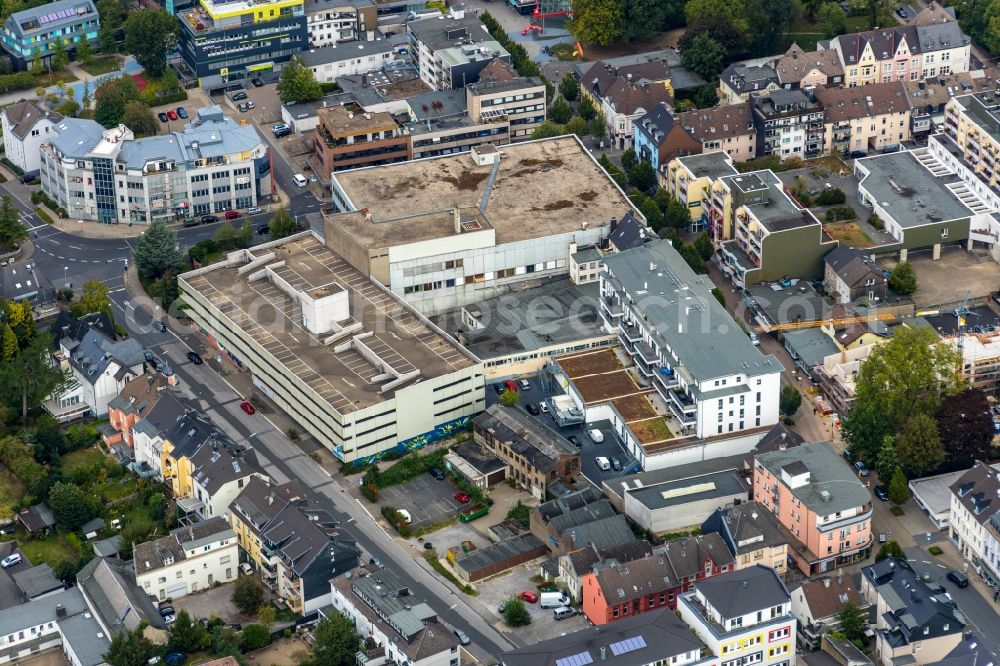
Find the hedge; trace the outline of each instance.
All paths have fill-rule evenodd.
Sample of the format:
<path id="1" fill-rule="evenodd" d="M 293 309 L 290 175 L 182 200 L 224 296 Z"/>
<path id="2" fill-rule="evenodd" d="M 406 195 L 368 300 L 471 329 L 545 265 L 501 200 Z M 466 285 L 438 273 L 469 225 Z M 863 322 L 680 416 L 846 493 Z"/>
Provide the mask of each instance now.
<path id="1" fill-rule="evenodd" d="M 447 451 L 443 448 L 426 455 L 421 455 L 415 452 L 405 455 L 397 462 L 382 472 L 376 467 L 371 467 L 365 474 L 363 483 L 371 483 L 379 488 L 383 488 L 404 483 L 427 472 L 430 467 L 442 467 L 444 457 Z"/>
<path id="2" fill-rule="evenodd" d="M 18 176 L 23 176 L 25 172 L 20 167 L 15 164 L 8 158 L 4 156 L 0 161 Z"/>
<path id="3" fill-rule="evenodd" d="M 36 207 L 35 212 L 38 216 L 41 219 L 47 224 L 53 225 L 54 221 L 48 213 L 40 207 Z"/>

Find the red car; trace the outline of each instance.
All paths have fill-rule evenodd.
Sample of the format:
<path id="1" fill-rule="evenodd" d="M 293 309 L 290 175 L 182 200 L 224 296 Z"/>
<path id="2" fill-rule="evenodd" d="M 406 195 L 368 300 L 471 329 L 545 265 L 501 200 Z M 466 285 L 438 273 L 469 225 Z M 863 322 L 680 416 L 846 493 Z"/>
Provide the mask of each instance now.
<path id="1" fill-rule="evenodd" d="M 529 603 L 536 603 L 540 597 L 537 593 L 530 591 L 524 591 L 519 594 L 521 599 Z"/>
<path id="2" fill-rule="evenodd" d="M 469 502 L 471 498 L 469 494 L 461 491 L 454 494 L 454 498 L 461 503 L 465 504 Z"/>
<path id="3" fill-rule="evenodd" d="M 517 386 L 512 380 L 506 380 L 504 384 L 505 389 L 511 391 L 516 392 L 518 391 Z"/>
<path id="4" fill-rule="evenodd" d="M 246 414 L 251 415 L 255 413 L 256 411 L 255 407 L 248 401 L 243 401 L 240 403 L 240 407 Z"/>
<path id="5" fill-rule="evenodd" d="M 175 110 L 171 109 L 167 111 L 167 115 L 170 120 L 177 120 L 178 116 Z"/>

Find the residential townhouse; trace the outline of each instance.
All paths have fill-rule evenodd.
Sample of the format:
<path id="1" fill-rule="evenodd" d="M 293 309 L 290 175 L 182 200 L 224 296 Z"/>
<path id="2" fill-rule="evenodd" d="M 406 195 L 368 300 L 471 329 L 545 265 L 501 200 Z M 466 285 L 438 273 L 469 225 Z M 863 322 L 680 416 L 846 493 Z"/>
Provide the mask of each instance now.
<path id="1" fill-rule="evenodd" d="M 574 75 L 580 82 L 582 95 L 590 98 L 596 107 L 600 107 L 603 98 L 620 79 L 628 83 L 649 83 L 661 85 L 673 94 L 669 65 L 665 59 L 655 59 L 616 66 L 602 61 L 574 65 Z"/>
<path id="2" fill-rule="evenodd" d="M 606 626 L 598 626 L 571 633 L 503 653 L 499 662 L 505 666 L 545 666 L 601 663 L 610 666 L 649 666 L 670 664 L 674 666 L 706 666 L 717 661 L 686 625 L 667 607 L 655 612 L 643 613 Z"/>
<path id="3" fill-rule="evenodd" d="M 959 646 L 963 638 L 965 621 L 950 596 L 933 589 L 918 576 L 907 561 L 891 557 L 862 569 L 862 592 L 870 604 L 875 607 L 875 656 L 879 665 L 886 666 L 905 662 L 921 666 L 937 663 Z"/>
<path id="4" fill-rule="evenodd" d="M 264 72 L 277 71 L 293 56 L 309 49 L 309 34 L 303 0 L 280 0 L 266 5 L 242 0 L 198 0 L 191 9 L 178 12 L 179 24 L 178 46 L 185 63 L 200 80 L 222 84 L 226 81 L 251 78 Z"/>
<path id="5" fill-rule="evenodd" d="M 443 90 L 461 88 L 478 80 L 480 73 L 495 57 L 510 62 L 510 55 L 488 32 L 484 24 L 474 15 L 466 15 L 465 10 L 453 8 L 447 16 L 411 21 L 406 24 L 406 31 L 410 41 L 411 53 L 422 80 L 434 90 Z"/>
<path id="6" fill-rule="evenodd" d="M 89 327 L 75 331 L 80 337 L 75 337 L 65 330 L 58 340 L 59 347 L 52 357 L 52 362 L 69 375 L 69 381 L 65 387 L 42 403 L 42 407 L 61 423 L 87 415 L 102 416 L 108 414 L 108 405 L 125 387 L 130 381 L 144 373 L 144 358 L 141 345 L 133 339 L 118 340 L 95 328 Z"/>
<path id="7" fill-rule="evenodd" d="M 790 157 L 809 158 L 818 157 L 823 154 L 825 143 L 825 115 L 823 109 L 810 92 L 801 90 L 777 90 L 766 96 L 752 96 L 751 100 L 757 139 L 756 156 L 777 155 L 783 160 Z"/>
<path id="8" fill-rule="evenodd" d="M 804 581 L 792 591 L 792 612 L 799 621 L 798 640 L 812 650 L 819 647 L 823 636 L 840 628 L 839 614 L 846 604 L 852 604 L 863 611 L 870 605 L 865 597 L 861 594 L 860 587 L 855 580 L 855 574 L 836 573 L 815 579 Z"/>
<path id="9" fill-rule="evenodd" d="M 873 303 L 885 300 L 888 294 L 888 279 L 871 257 L 858 250 L 842 244 L 824 256 L 824 273 L 823 286 L 839 305 L 863 300 Z"/>
<path id="10" fill-rule="evenodd" d="M 40 146 L 53 135 L 53 127 L 63 119 L 60 114 L 42 109 L 32 101 L 22 100 L 4 108 L 0 114 L 0 123 L 3 133 L 5 156 L 26 173 L 38 172 L 40 166 Z"/>
<path id="11" fill-rule="evenodd" d="M 606 91 L 601 100 L 601 106 L 607 126 L 608 134 L 613 145 L 623 148 L 632 146 L 634 135 L 634 123 L 648 111 L 662 104 L 673 107 L 673 91 L 669 81 L 659 82 L 642 79 L 638 81 L 619 76 Z"/>
<path id="12" fill-rule="evenodd" d="M 309 44 L 310 48 L 317 48 L 355 40 L 371 40 L 369 33 L 377 28 L 377 11 L 375 3 L 370 0 L 308 0 L 304 6 Z"/>
<path id="13" fill-rule="evenodd" d="M 761 354 L 713 296 L 711 281 L 694 273 L 669 242 L 660 241 L 605 257 L 605 270 L 600 280 L 601 314 L 608 331 L 617 332 L 624 349 L 634 361 L 639 378 L 652 385 L 684 432 L 702 438 L 740 432 L 747 451 L 777 420 L 777 400 L 781 367 L 775 358 Z M 683 306 L 669 303 L 674 299 L 682 300 Z"/>
<path id="14" fill-rule="evenodd" d="M 374 641 L 375 648 L 362 647 L 358 658 L 365 663 L 407 663 L 413 666 L 461 666 L 461 651 L 455 634 L 439 622 L 437 612 L 425 601 L 415 594 L 404 581 L 388 570 L 379 570 L 365 575 L 338 576 L 329 581 L 332 597 L 332 607 L 321 608 L 320 613 L 326 617 L 333 612 L 341 613 L 351 620 L 360 636 Z"/>
<path id="15" fill-rule="evenodd" d="M 206 521 L 175 529 L 168 536 L 134 545 L 133 561 L 136 584 L 147 594 L 161 601 L 182 597 L 195 592 L 208 589 L 217 583 L 221 584 L 235 580 L 238 575 L 239 555 L 236 535 L 229 523 L 223 517 L 215 517 Z"/>
<path id="16" fill-rule="evenodd" d="M 155 603 L 147 593 L 136 584 L 133 563 L 114 557 L 97 556 L 88 562 L 76 575 L 76 588 L 81 591 L 94 617 L 106 636 L 113 636 L 124 632 L 137 630 L 143 622 L 147 625 L 146 636 L 157 636 L 166 629 L 166 625 L 159 613 Z"/>
<path id="17" fill-rule="evenodd" d="M 815 575 L 864 559 L 870 554 L 873 540 L 871 522 L 873 510 L 871 495 L 866 487 L 857 477 L 848 463 L 824 442 L 803 445 L 790 449 L 756 455 L 753 473 L 754 499 L 770 510 L 795 539 L 788 551 L 795 565 L 806 575 Z"/>
<path id="18" fill-rule="evenodd" d="M 681 618 L 705 644 L 722 666 L 740 666 L 752 664 L 767 666 L 787 666 L 794 663 L 797 626 L 797 621 L 791 610 L 791 598 L 783 583 L 772 569 L 759 565 L 734 571 L 696 582 L 693 590 L 680 596 L 678 606 Z"/>
<path id="19" fill-rule="evenodd" d="M 161 394 L 167 387 L 165 379 L 160 375 L 147 372 L 126 384 L 119 394 L 108 403 L 109 432 L 103 436 L 104 443 L 110 448 L 119 443 L 124 444 L 130 451 L 133 447 L 133 436 L 132 429 L 157 403 Z M 134 454 L 128 457 L 134 460 Z"/>
<path id="20" fill-rule="evenodd" d="M 660 184 L 670 194 L 688 207 L 692 222 L 692 232 L 708 229 L 713 238 L 722 238 L 722 229 L 713 233 L 709 227 L 709 216 L 710 194 L 713 183 L 722 177 L 739 173 L 733 165 L 733 158 L 726 152 L 718 151 L 706 152 L 702 154 L 675 158 L 669 162 L 660 177 Z M 721 206 L 723 202 L 721 197 L 717 205 Z"/>
<path id="21" fill-rule="evenodd" d="M 195 453 L 191 455 L 191 498 L 195 502 L 189 506 L 204 520 L 218 515 L 228 519 L 230 505 L 252 478 L 269 480 L 258 464 L 256 455 L 253 449 L 245 449 L 229 440 L 213 440 L 203 443 Z"/>
<path id="22" fill-rule="evenodd" d="M 209 466 L 213 453 L 227 456 L 231 463 L 236 461 L 237 465 L 233 470 L 232 480 L 242 479 L 246 481 L 257 472 L 256 461 L 253 451 L 246 451 L 203 414 L 191 410 L 174 421 L 162 434 L 160 467 L 164 481 L 170 487 L 172 496 L 178 499 L 180 508 L 190 512 L 197 511 L 200 516 L 207 516 L 209 509 L 216 511 L 215 515 L 221 515 L 227 505 L 204 494 L 198 498 L 196 490 L 205 490 L 203 482 L 200 488 L 196 488 L 196 472 Z"/>
<path id="23" fill-rule="evenodd" d="M 825 50 L 806 52 L 796 44 L 792 44 L 790 48 L 775 62 L 774 69 L 778 78 L 778 82 L 781 87 L 786 89 L 826 87 L 837 87 L 843 84 L 844 73 L 837 51 Z"/>
<path id="24" fill-rule="evenodd" d="M 950 538 L 955 542 L 964 558 L 972 564 L 973 568 L 995 583 L 1000 582 L 1000 472 L 977 460 L 973 467 L 963 473 L 950 487 L 950 497 L 951 509 L 948 529 Z"/>
<path id="25" fill-rule="evenodd" d="M 676 608 L 678 597 L 698 581 L 730 571 L 734 564 L 732 555 L 719 535 L 709 534 L 672 540 L 655 549 L 652 555 L 625 563 L 604 566 L 581 577 L 581 596 L 583 613 L 591 623 L 598 626 L 643 613 L 654 612 L 664 607 Z"/>
<path id="26" fill-rule="evenodd" d="M 788 546 L 789 539 L 787 534 L 770 511 L 754 500 L 740 505 L 715 511 L 701 526 L 701 534 L 718 534 L 725 542 L 734 558 L 734 569 L 743 569 L 759 564 L 773 569 L 783 575 L 787 568 Z"/>
<path id="27" fill-rule="evenodd" d="M 481 124 L 505 120 L 509 125 L 510 141 L 530 139 L 535 128 L 546 120 L 546 90 L 544 84 L 538 79 L 530 77 L 519 77 L 507 60 L 496 58 L 480 72 L 479 80 L 465 86 L 467 116 L 471 122 Z"/>
<path id="28" fill-rule="evenodd" d="M 231 523 L 239 546 L 254 563 L 266 586 L 280 596 L 293 611 L 307 615 L 330 603 L 330 580 L 357 567 L 360 553 L 352 536 L 338 528 L 335 521 L 324 511 L 309 509 L 303 499 L 301 489 L 295 481 L 280 485 L 270 485 L 258 477 L 253 477 L 229 507 Z"/>
<path id="29" fill-rule="evenodd" d="M 590 545 L 600 552 L 636 541 L 635 536 L 624 516 L 616 512 L 608 500 L 601 499 L 577 508 L 570 509 L 575 503 L 562 506 L 563 512 L 549 517 L 537 510 L 533 510 L 530 520 L 532 534 L 541 541 L 557 556 Z"/>
<path id="30" fill-rule="evenodd" d="M 568 482 L 580 470 L 580 454 L 578 449 L 569 442 L 537 421 L 526 416 L 517 408 L 494 404 L 473 419 L 474 439 L 506 463 L 508 467 L 507 476 L 537 499 L 543 499 L 550 484 L 559 481 Z"/>
<path id="31" fill-rule="evenodd" d="M 739 63 L 732 63 L 720 75 L 720 80 L 718 92 L 720 103 L 724 105 L 745 103 L 749 101 L 752 96 L 766 96 L 780 88 L 778 75 L 774 68 L 767 65 L 746 65 Z"/>
<path id="32" fill-rule="evenodd" d="M 816 88 L 815 93 L 817 101 L 822 104 L 825 115 L 825 153 L 847 155 L 860 152 L 872 152 L 897 149 L 911 138 L 911 125 L 910 106 L 903 84 L 898 81 L 883 83 L 876 83 L 854 88 Z"/>
<path id="33" fill-rule="evenodd" d="M 55 135 L 42 145 L 40 177 L 43 191 L 67 211 L 72 218 L 106 223 L 147 223 L 157 220 L 169 221 L 254 206 L 269 200 L 274 191 L 269 148 L 251 125 L 242 125 L 225 116 L 218 105 L 197 109 L 194 119 L 180 132 L 138 139 L 123 125 L 107 130 L 92 120 L 67 118 L 54 126 Z"/>
<path id="34" fill-rule="evenodd" d="M 592 543 L 557 556 L 558 575 L 555 581 L 564 592 L 575 602 L 582 602 L 582 580 L 584 576 L 606 566 L 616 566 L 644 558 L 652 554 L 652 547 L 647 540 L 637 541 L 599 550 Z"/>
<path id="35" fill-rule="evenodd" d="M 169 390 L 160 393 L 158 398 L 151 408 L 147 410 L 143 417 L 133 425 L 131 430 L 132 452 L 134 460 L 129 466 L 137 475 L 163 481 L 163 441 L 167 432 L 190 408 Z"/>
<path id="36" fill-rule="evenodd" d="M 55 42 L 62 42 L 73 54 L 82 41 L 96 43 L 100 26 L 100 18 L 93 0 L 57 0 L 43 5 L 11 13 L 4 23 L 0 38 L 0 44 L 10 56 L 16 70 L 26 70 L 37 55 L 45 66 L 51 68 Z"/>
<path id="37" fill-rule="evenodd" d="M 993 92 L 996 86 L 995 79 L 988 77 L 974 77 L 969 73 L 959 73 L 914 81 L 907 81 L 903 83 L 911 109 L 911 136 L 918 142 L 924 140 L 933 132 L 943 129 L 946 105 L 957 93 L 966 94 L 974 92 Z"/>
<path id="38" fill-rule="evenodd" d="M 751 105 L 748 101 L 741 103 L 689 111 L 677 114 L 676 122 L 684 128 L 688 134 L 701 143 L 701 153 L 723 151 L 735 162 L 743 162 L 753 159 L 756 154 L 756 129 L 753 122 Z M 667 167 L 669 160 L 660 163 L 662 167 Z"/>
<path id="39" fill-rule="evenodd" d="M 318 163 L 318 171 L 326 178 L 326 174 L 341 170 L 386 164 L 412 159 L 411 139 L 391 114 L 383 112 L 365 112 L 359 107 L 332 106 L 317 109 L 318 123 L 313 139 L 313 153 Z"/>
<path id="40" fill-rule="evenodd" d="M 702 152 L 702 142 L 696 139 L 678 122 L 669 106 L 661 102 L 633 123 L 634 134 L 633 145 L 639 158 L 650 163 L 657 172 L 671 160 L 680 155 L 697 154 Z"/>

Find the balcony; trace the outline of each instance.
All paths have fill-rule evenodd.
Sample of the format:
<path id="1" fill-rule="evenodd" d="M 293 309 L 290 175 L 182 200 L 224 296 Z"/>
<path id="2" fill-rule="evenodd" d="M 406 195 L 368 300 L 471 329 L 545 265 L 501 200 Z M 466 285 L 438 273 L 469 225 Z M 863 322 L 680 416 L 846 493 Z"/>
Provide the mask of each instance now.
<path id="1" fill-rule="evenodd" d="M 636 350 L 638 357 L 648 365 L 652 366 L 659 362 L 659 355 L 647 341 L 640 341 L 636 346 Z"/>
<path id="2" fill-rule="evenodd" d="M 680 385 L 676 372 L 668 368 L 660 367 L 654 375 L 655 380 L 654 384 L 661 390 L 662 397 L 666 400 L 668 400 L 666 393 L 671 391 Z"/>
<path id="3" fill-rule="evenodd" d="M 637 325 L 630 323 L 620 323 L 620 336 L 625 341 L 632 344 L 642 341 L 642 335 L 641 331 Z"/>
<path id="4" fill-rule="evenodd" d="M 623 315 L 624 311 L 620 299 L 614 296 L 603 296 L 600 300 L 602 310 L 606 313 L 609 320 L 617 319 Z"/>

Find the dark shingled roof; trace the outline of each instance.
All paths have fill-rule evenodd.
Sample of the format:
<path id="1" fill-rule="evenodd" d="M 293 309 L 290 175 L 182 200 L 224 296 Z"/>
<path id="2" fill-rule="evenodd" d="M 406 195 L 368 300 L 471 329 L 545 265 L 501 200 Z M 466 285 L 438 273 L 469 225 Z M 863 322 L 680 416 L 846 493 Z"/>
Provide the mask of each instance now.
<path id="1" fill-rule="evenodd" d="M 745 615 L 760 609 L 775 606 L 789 602 L 788 591 L 772 569 L 759 565 L 726 573 L 694 583 L 696 588 L 724 619 Z"/>

